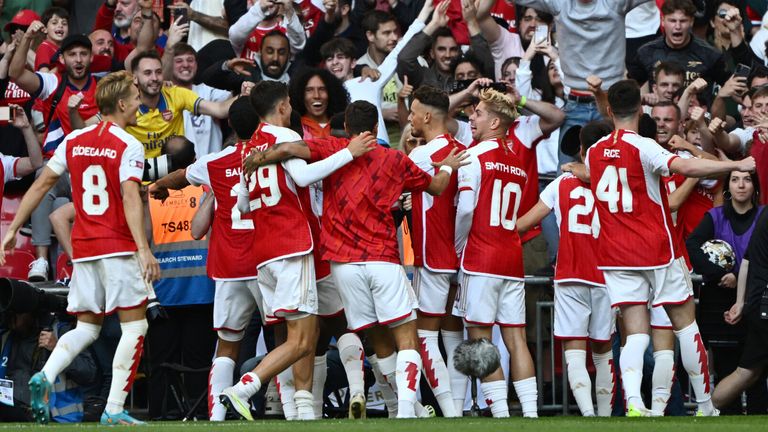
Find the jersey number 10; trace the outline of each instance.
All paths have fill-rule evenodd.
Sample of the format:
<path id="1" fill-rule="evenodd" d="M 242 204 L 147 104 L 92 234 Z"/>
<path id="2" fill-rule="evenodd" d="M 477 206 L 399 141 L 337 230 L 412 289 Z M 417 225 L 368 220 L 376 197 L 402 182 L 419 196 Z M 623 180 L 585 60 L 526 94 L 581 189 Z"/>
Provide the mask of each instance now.
<path id="1" fill-rule="evenodd" d="M 502 188 L 502 179 L 496 179 L 493 184 L 490 219 L 490 226 L 493 227 L 501 226 L 503 229 L 513 231 L 516 229 L 516 220 L 521 198 L 521 188 L 519 184 L 511 182 L 505 183 Z M 514 193 L 514 207 L 511 220 L 506 217 L 509 213 L 510 202 Z"/>

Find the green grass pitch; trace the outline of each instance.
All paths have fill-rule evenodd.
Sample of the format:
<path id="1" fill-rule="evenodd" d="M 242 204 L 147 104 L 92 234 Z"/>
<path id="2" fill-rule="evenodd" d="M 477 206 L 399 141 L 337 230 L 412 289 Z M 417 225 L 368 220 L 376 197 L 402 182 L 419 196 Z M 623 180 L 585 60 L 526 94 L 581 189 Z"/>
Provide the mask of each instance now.
<path id="1" fill-rule="evenodd" d="M 446 419 L 392 420 L 387 419 L 351 420 L 326 420 L 311 422 L 289 422 L 278 420 L 269 420 L 250 422 L 238 422 L 210 423 L 205 421 L 195 422 L 156 422 L 143 427 L 130 428 L 130 430 L 172 432 L 221 431 L 228 432 L 249 431 L 268 432 L 351 432 L 355 431 L 376 432 L 487 432 L 503 431 L 550 432 L 632 432 L 636 431 L 649 432 L 748 432 L 768 431 L 768 416 L 735 416 L 712 418 L 681 417 L 628 419 L 624 418 L 584 418 L 571 416 L 569 417 L 548 417 L 532 420 L 518 418 L 502 419 L 480 418 Z M 58 425 L 54 424 L 42 427 L 35 424 L 0 424 L 0 430 L 83 430 L 104 429 L 96 424 Z M 116 430 L 129 430 L 119 426 Z"/>

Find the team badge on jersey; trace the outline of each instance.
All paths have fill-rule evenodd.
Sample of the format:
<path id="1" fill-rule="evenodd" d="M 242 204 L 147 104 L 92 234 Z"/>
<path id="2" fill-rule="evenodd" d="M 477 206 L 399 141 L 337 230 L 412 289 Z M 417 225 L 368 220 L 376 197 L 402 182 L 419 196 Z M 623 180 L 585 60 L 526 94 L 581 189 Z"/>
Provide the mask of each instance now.
<path id="1" fill-rule="evenodd" d="M 164 110 L 161 114 L 163 118 L 166 122 L 170 122 L 173 119 L 174 115 L 172 111 L 168 110 Z"/>

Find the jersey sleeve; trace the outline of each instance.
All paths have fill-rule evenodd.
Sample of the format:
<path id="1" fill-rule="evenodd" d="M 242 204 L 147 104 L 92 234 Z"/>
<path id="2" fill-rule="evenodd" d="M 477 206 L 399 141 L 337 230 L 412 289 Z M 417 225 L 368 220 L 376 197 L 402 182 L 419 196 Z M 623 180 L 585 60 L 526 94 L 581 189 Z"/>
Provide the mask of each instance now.
<path id="1" fill-rule="evenodd" d="M 187 167 L 185 175 L 190 184 L 196 186 L 202 186 L 200 185 L 210 186 L 210 180 L 208 168 L 207 169 L 208 163 L 211 159 L 208 154 L 204 157 L 199 159 Z"/>
<path id="2" fill-rule="evenodd" d="M 412 150 L 408 157 L 412 162 L 426 173 L 432 176 L 434 171 L 433 167 L 431 164 L 432 160 L 428 155 L 425 147 L 421 146 L 423 147 L 418 147 Z"/>
<path id="3" fill-rule="evenodd" d="M 402 153 L 398 152 L 400 163 L 402 167 L 403 179 L 403 189 L 414 192 L 420 192 L 426 190 L 432 182 L 432 176 L 426 173 L 406 156 Z"/>
<path id="4" fill-rule="evenodd" d="M 172 99 L 174 102 L 174 112 L 185 111 L 190 112 L 196 115 L 200 114 L 198 109 L 200 101 L 202 101 L 198 94 L 191 90 L 179 87 L 172 87 L 173 93 Z"/>
<path id="5" fill-rule="evenodd" d="M 119 171 L 119 178 L 121 183 L 128 181 L 133 181 L 140 183 L 143 176 L 144 169 L 144 147 L 139 141 L 131 137 L 132 139 L 126 142 L 127 146 L 122 155 Z"/>
<path id="6" fill-rule="evenodd" d="M 305 141 L 310 150 L 310 161 L 317 161 L 328 157 L 347 145 L 342 140 L 322 139 L 313 139 Z"/>
<path id="7" fill-rule="evenodd" d="M 277 139 L 276 143 L 289 142 L 302 141 L 302 137 L 297 133 L 291 129 L 287 128 L 278 128 L 275 134 Z"/>
<path id="8" fill-rule="evenodd" d="M 556 207 L 558 203 L 559 195 L 559 186 L 564 176 L 561 175 L 547 185 L 540 195 L 540 199 L 548 208 L 552 209 Z"/>
<path id="9" fill-rule="evenodd" d="M 544 135 L 540 127 L 539 120 L 540 120 L 539 116 L 525 116 L 520 117 L 514 132 L 517 137 L 525 147 L 532 149 L 535 145 Z"/>
<path id="10" fill-rule="evenodd" d="M 59 83 L 59 77 L 53 73 L 35 72 L 40 81 L 40 86 L 38 90 L 37 94 L 31 95 L 33 99 L 38 98 L 36 99 L 44 100 L 54 93 L 58 87 Z"/>
<path id="11" fill-rule="evenodd" d="M 669 164 L 678 156 L 671 153 L 663 148 L 654 141 L 646 139 L 644 145 L 638 146 L 641 160 L 644 166 L 650 171 L 661 176 L 669 176 L 670 174 Z"/>
<path id="12" fill-rule="evenodd" d="M 59 176 L 68 170 L 67 163 L 67 159 L 66 154 L 69 140 L 66 137 L 56 148 L 53 155 L 49 161 L 47 165 L 50 169 L 54 171 Z"/>
<path id="13" fill-rule="evenodd" d="M 4 176 L 3 183 L 6 183 L 10 181 L 15 180 L 19 178 L 16 172 L 16 165 L 20 158 L 12 156 L 0 154 L 0 163 L 2 163 Z"/>
<path id="14" fill-rule="evenodd" d="M 478 191 L 480 183 L 480 163 L 478 158 L 471 155 L 469 159 L 470 163 L 459 168 L 458 173 L 458 192 L 470 190 L 476 192 Z"/>

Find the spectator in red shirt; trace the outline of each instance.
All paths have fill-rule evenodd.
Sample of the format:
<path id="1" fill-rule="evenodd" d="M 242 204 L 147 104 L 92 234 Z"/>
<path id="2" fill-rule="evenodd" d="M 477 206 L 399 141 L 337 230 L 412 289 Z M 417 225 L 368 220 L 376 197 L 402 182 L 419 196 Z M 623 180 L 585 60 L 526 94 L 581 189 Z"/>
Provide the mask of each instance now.
<path id="1" fill-rule="evenodd" d="M 51 7 L 44 12 L 41 19 L 42 23 L 46 26 L 46 38 L 36 50 L 35 67 L 35 71 L 47 72 L 57 67 L 56 63 L 54 59 L 60 48 L 61 43 L 69 33 L 69 25 L 68 27 L 69 15 L 65 9 L 58 7 Z"/>

